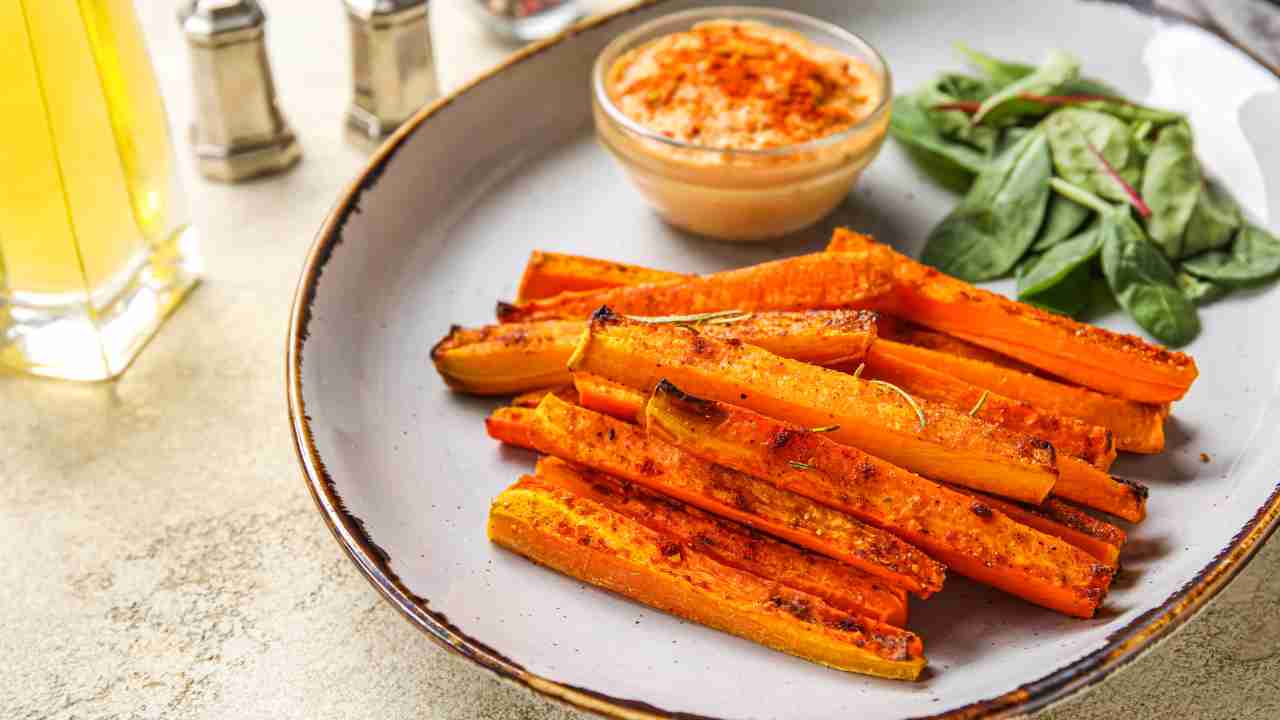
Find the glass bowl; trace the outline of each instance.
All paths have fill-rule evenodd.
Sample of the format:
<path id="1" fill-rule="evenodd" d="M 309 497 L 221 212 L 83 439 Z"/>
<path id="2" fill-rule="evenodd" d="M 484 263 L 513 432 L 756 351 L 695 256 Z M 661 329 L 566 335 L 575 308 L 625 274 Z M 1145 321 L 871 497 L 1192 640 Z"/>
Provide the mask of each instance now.
<path id="1" fill-rule="evenodd" d="M 778 237 L 811 225 L 829 213 L 848 195 L 863 171 L 877 155 L 885 139 L 891 110 L 892 90 L 889 68 L 879 52 L 862 38 L 838 26 L 798 13 L 777 9 L 728 6 L 683 11 L 658 18 L 617 37 L 599 53 L 592 72 L 593 115 L 598 138 L 616 158 L 642 196 L 669 223 L 698 234 L 729 241 L 758 241 Z M 866 64 L 879 84 L 880 100 L 867 116 L 845 130 L 813 140 L 766 149 L 728 149 L 698 145 L 670 138 L 628 117 L 613 101 L 607 86 L 607 74 L 621 55 L 650 41 L 710 20 L 753 21 L 802 35 L 815 44 L 839 51 Z"/>

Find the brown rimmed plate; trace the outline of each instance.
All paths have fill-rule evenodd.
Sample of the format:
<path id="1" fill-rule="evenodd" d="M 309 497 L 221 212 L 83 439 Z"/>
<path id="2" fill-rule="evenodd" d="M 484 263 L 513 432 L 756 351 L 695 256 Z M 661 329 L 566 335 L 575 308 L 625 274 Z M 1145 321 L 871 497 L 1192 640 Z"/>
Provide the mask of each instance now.
<path id="1" fill-rule="evenodd" d="M 495 299 L 512 297 L 523 262 L 533 247 L 580 253 L 687 271 L 708 271 L 819 248 L 836 224 L 867 230 L 911 253 L 956 198 L 925 178 L 891 142 L 854 194 L 827 222 L 775 246 L 749 248 L 708 243 L 673 231 L 651 215 L 591 135 L 587 78 L 594 55 L 610 38 L 641 22 L 694 4 L 668 0 L 602 17 L 561 38 L 532 48 L 418 115 L 379 151 L 321 227 L 299 283 L 289 330 L 287 388 L 291 422 L 306 481 L 337 540 L 378 591 L 415 626 L 479 665 L 554 698 L 614 717 L 816 718 L 852 714 L 862 718 L 1005 716 L 1030 711 L 1100 680 L 1187 620 L 1246 563 L 1280 517 L 1280 373 L 1280 334 L 1267 331 L 1280 309 L 1280 292 L 1263 291 L 1233 296 L 1202 311 L 1205 331 L 1191 348 L 1203 376 L 1169 423 L 1170 449 L 1160 457 L 1121 460 L 1117 470 L 1151 485 L 1150 520 L 1133 529 L 1122 576 L 1099 617 L 1088 622 L 1061 618 L 956 578 L 935 599 L 914 605 L 911 626 L 923 635 L 932 666 L 925 680 L 910 685 L 841 674 L 646 609 L 570 580 L 490 546 L 483 532 L 489 500 L 532 464 L 530 454 L 502 449 L 485 437 L 480 420 L 496 402 L 452 395 L 431 371 L 428 348 L 453 323 L 487 323 Z M 1081 51 L 1088 69 L 1130 93 L 1189 112 L 1208 168 L 1229 186 L 1256 219 L 1274 228 L 1280 216 L 1280 148 L 1268 136 L 1280 123 L 1280 81 L 1239 51 L 1207 31 L 1108 3 L 889 2 L 832 3 L 810 0 L 787 6 L 841 23 L 874 42 L 888 58 L 898 87 L 911 88 L 942 66 L 959 67 L 950 47 L 957 39 L 1009 57 L 1037 58 L 1051 45 Z M 1122 316 L 1103 324 L 1132 332 Z"/>

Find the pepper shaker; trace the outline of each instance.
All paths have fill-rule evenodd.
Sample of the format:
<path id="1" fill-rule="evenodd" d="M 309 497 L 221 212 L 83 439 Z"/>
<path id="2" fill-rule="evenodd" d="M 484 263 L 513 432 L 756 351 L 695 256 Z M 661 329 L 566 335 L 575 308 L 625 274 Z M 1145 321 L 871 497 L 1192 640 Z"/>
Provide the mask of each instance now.
<path id="1" fill-rule="evenodd" d="M 179 20 L 188 44 L 196 103 L 196 118 L 191 131 L 192 142 L 201 173 L 210 179 L 232 182 L 282 171 L 293 166 L 302 157 L 296 138 L 277 106 L 275 88 L 265 46 L 265 14 L 256 0 L 187 0 L 180 6 Z"/>
<path id="2" fill-rule="evenodd" d="M 368 140 L 379 140 L 392 132 L 421 107 L 439 94 L 428 23 L 428 0 L 344 0 L 350 30 L 353 94 L 347 117 L 349 127 Z"/>

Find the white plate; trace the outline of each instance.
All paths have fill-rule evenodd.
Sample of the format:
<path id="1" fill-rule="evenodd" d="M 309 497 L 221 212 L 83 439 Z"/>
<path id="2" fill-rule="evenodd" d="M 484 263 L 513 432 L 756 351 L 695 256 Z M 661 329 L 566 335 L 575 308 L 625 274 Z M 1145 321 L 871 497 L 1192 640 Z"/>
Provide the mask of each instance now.
<path id="1" fill-rule="evenodd" d="M 499 447 L 484 434 L 481 419 L 496 403 L 450 394 L 430 367 L 429 348 L 451 325 L 491 322 L 494 300 L 511 298 L 527 253 L 536 248 L 582 253 L 684 271 L 710 271 L 821 247 L 833 226 L 846 223 L 915 254 L 927 230 L 957 199 L 928 181 L 891 141 L 847 203 L 825 224 L 778 246 L 741 247 L 696 240 L 666 227 L 648 211 L 591 135 L 587 77 L 593 57 L 610 38 L 638 23 L 692 3 L 670 0 L 616 14 L 529 51 L 420 114 L 381 150 L 322 226 L 300 281 L 290 329 L 287 384 L 292 422 L 305 476 L 339 542 L 381 593 L 417 626 L 478 663 L 553 697 L 619 717 L 677 713 L 726 718 L 909 717 L 954 713 L 1001 714 L 1030 710 L 1096 681 L 1188 618 L 1246 562 L 1280 516 L 1277 369 L 1279 292 L 1235 295 L 1202 311 L 1205 331 L 1190 349 L 1203 374 L 1169 424 L 1169 451 L 1155 458 L 1122 458 L 1117 470 L 1151 485 L 1150 520 L 1132 530 L 1123 571 L 1097 620 L 1066 619 L 954 577 L 934 600 L 914 603 L 911 627 L 923 635 L 932 670 L 918 683 L 898 683 L 842 674 L 655 612 L 543 569 L 488 544 L 484 529 L 489 500 L 531 465 L 532 455 Z M 1255 218 L 1274 228 L 1280 215 L 1280 82 L 1214 35 L 1116 5 L 1095 3 L 807 2 L 788 6 L 842 23 L 864 35 L 888 56 L 898 88 L 912 88 L 941 67 L 959 67 L 950 45 L 959 39 L 1002 56 L 1036 59 L 1055 44 L 1082 53 L 1088 69 L 1130 93 L 1189 111 L 1206 165 L 1226 182 Z M 1104 320 L 1114 330 L 1135 330 L 1119 315 Z"/>

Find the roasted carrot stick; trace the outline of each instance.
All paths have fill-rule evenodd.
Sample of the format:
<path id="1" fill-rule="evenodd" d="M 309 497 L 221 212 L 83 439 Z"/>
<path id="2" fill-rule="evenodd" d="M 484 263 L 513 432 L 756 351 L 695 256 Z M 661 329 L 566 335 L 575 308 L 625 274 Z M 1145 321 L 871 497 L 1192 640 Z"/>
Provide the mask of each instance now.
<path id="1" fill-rule="evenodd" d="M 592 500 L 525 478 L 499 495 L 491 506 L 487 534 L 493 542 L 546 566 L 650 606 L 836 669 L 897 679 L 917 679 L 925 664 L 922 642 L 913 633 L 833 608 L 821 599 L 724 565 Z"/>
<path id="2" fill-rule="evenodd" d="M 441 377 L 455 390 L 482 395 L 501 395 L 572 382 L 566 363 L 587 325 L 583 321 L 547 321 L 497 325 L 474 329 L 456 327 L 432 349 L 432 359 Z M 765 312 L 682 321 L 713 337 L 734 338 L 763 347 L 783 356 L 820 364 L 844 362 L 860 358 L 875 339 L 876 314 L 864 311 L 835 310 L 831 311 Z"/>
<path id="3" fill-rule="evenodd" d="M 1067 455 L 1079 458 L 1105 471 L 1115 461 L 1116 453 L 1111 433 L 1103 427 L 1088 424 L 1074 417 L 1065 416 L 1012 399 L 954 377 L 936 366 L 903 357 L 913 348 L 888 341 L 878 341 L 866 354 L 864 377 L 880 379 L 896 385 L 915 395 L 940 402 L 997 425 L 1049 441 L 1060 457 Z M 842 369 L 849 370 L 851 366 L 845 365 Z"/>
<path id="4" fill-rule="evenodd" d="M 535 410 L 531 408 L 509 406 L 496 408 L 485 420 L 486 433 L 492 438 L 506 444 L 527 449 L 535 449 L 529 434 L 529 430 Z"/>
<path id="5" fill-rule="evenodd" d="M 906 623 L 908 606 L 905 592 L 851 566 L 779 541 L 740 525 L 603 474 L 574 467 L 560 459 L 544 456 L 538 462 L 535 473 L 536 479 L 593 501 L 728 566 L 818 597 L 837 609 L 900 627 Z"/>
<path id="6" fill-rule="evenodd" d="M 1018 523 L 974 499 L 909 472 L 852 447 L 836 443 L 826 436 L 730 404 L 689 396 L 667 381 L 658 385 L 646 408 L 646 426 L 650 434 L 702 459 L 740 470 L 894 532 L 967 576 L 1068 615 L 1090 618 L 1109 587 L 1113 571 L 1076 547 Z"/>
<path id="7" fill-rule="evenodd" d="M 653 316 L 733 310 L 748 311 L 830 309 L 870 306 L 872 300 L 886 296 L 892 288 L 891 273 L 868 262 L 869 253 L 815 253 L 665 284 L 622 287 L 568 294 L 531 301 L 520 305 L 498 304 L 498 319 L 502 322 L 519 322 L 543 319 L 584 319 L 604 303 L 624 314 Z"/>
<path id="8" fill-rule="evenodd" d="M 517 303 L 549 297 L 565 292 L 579 292 L 612 287 L 670 282 L 686 279 L 690 276 L 595 258 L 535 250 L 531 254 L 523 275 L 517 294 Z"/>
<path id="9" fill-rule="evenodd" d="M 858 234 L 838 229 L 827 251 L 834 255 L 851 254 L 881 270 L 887 266 L 892 268 L 894 291 L 868 306 L 959 337 L 1017 359 L 1087 387 L 1135 401 L 1155 404 L 1180 400 L 1199 374 L 1192 357 L 1155 345 L 1134 336 L 1115 333 L 1020 303 L 945 275 Z"/>
<path id="10" fill-rule="evenodd" d="M 941 588 L 945 575 L 945 567 L 894 535 L 749 476 L 698 459 L 651 438 L 639 427 L 567 403 L 548 395 L 534 414 L 527 433 L 539 451 L 637 484 L 708 512 L 734 520 L 808 549 L 848 563 L 924 598 Z"/>
<path id="11" fill-rule="evenodd" d="M 554 394 L 567 401 L 577 402 L 577 389 L 571 384 L 533 390 L 523 393 L 512 398 L 510 404 L 516 407 L 535 408 L 547 394 Z"/>
<path id="12" fill-rule="evenodd" d="M 1037 504 L 1052 490 L 1058 474 L 1053 447 L 1044 441 L 1001 428 L 940 404 L 914 398 L 897 388 L 780 357 L 754 346 L 715 339 L 691 329 L 635 323 L 622 318 L 605 309 L 596 313 L 569 365 L 575 370 L 589 372 L 647 392 L 663 377 L 698 395 L 733 403 L 808 427 L 835 425 L 831 438 L 860 448 L 922 475 Z"/>
<path id="13" fill-rule="evenodd" d="M 1118 568 L 1120 550 L 1127 535 L 1120 528 L 1097 519 L 1063 501 L 1051 498 L 1039 507 L 1032 507 L 960 488 L 960 492 L 969 493 L 1017 522 L 1061 539 L 1086 552 L 1112 568 Z"/>
<path id="14" fill-rule="evenodd" d="M 1021 361 L 947 334 L 925 328 L 892 316 L 882 316 L 877 326 L 879 338 L 888 339 L 899 343 L 932 350 L 949 355 L 970 359 L 1029 374 L 1035 374 L 1039 372 L 1035 367 Z"/>
<path id="15" fill-rule="evenodd" d="M 979 360 L 917 346 L 880 339 L 876 345 L 878 354 L 926 366 L 937 372 L 984 389 L 1026 402 L 1046 412 L 1074 417 L 1091 424 L 1108 428 L 1112 432 L 1118 449 L 1132 452 L 1155 453 L 1163 449 L 1164 441 L 1163 423 L 1165 414 L 1161 406 L 1140 403 L 1104 394 L 1085 388 L 1069 385 Z"/>
<path id="16" fill-rule="evenodd" d="M 1059 455 L 1059 479 L 1053 490 L 1055 496 L 1137 523 L 1145 520 L 1148 489 L 1140 483 L 1112 476 L 1076 458 Z"/>
<path id="17" fill-rule="evenodd" d="M 579 404 L 586 408 L 629 422 L 636 422 L 642 413 L 647 397 L 638 390 L 589 373 L 574 373 L 574 383 L 579 395 Z"/>

